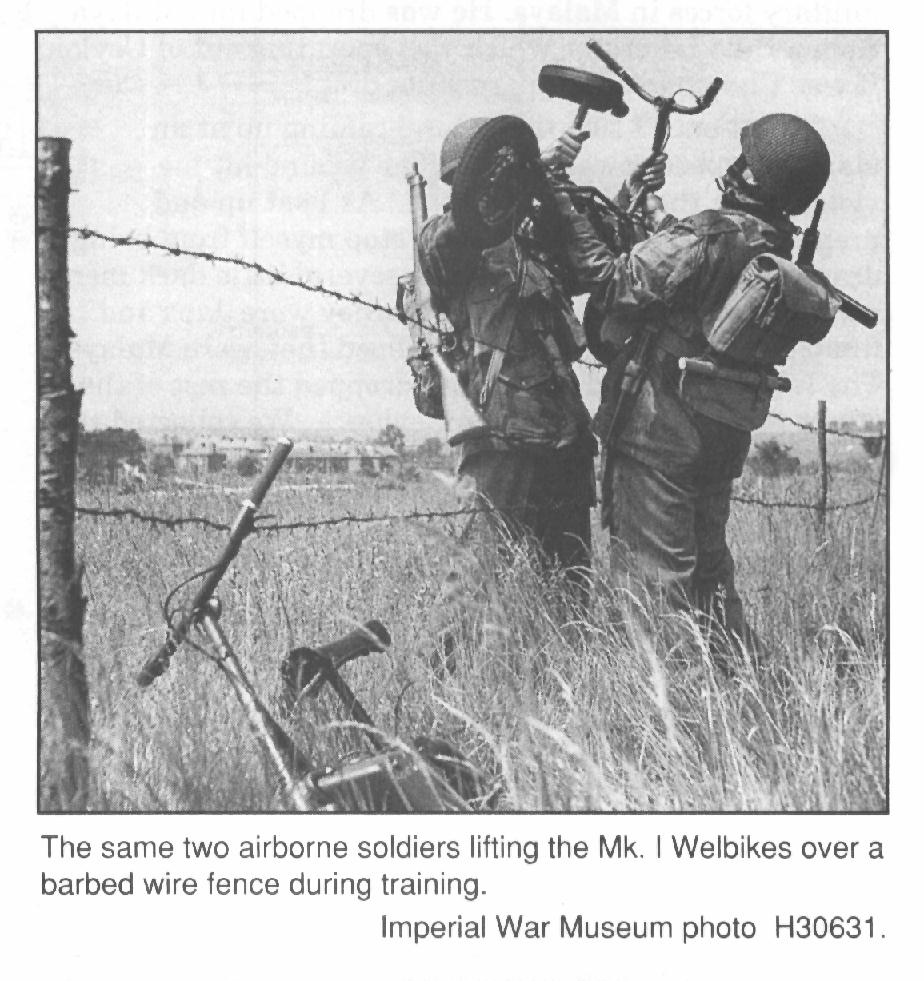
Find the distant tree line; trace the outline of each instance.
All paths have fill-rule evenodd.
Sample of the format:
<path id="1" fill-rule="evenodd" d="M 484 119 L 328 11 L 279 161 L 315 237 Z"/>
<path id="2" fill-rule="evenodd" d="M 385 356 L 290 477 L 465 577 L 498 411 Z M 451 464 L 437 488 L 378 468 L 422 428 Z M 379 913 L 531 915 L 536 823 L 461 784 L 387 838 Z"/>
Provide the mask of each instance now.
<path id="1" fill-rule="evenodd" d="M 406 436 L 397 425 L 389 423 L 380 432 L 375 442 L 389 447 L 397 453 L 402 464 L 406 467 L 415 465 L 424 469 L 446 469 L 451 467 L 452 461 L 445 440 L 440 437 L 429 437 L 413 450 L 407 449 Z"/>
<path id="2" fill-rule="evenodd" d="M 110 427 L 98 430 L 86 430 L 81 423 L 78 438 L 78 467 L 88 481 L 95 483 L 115 483 L 122 461 L 132 466 L 143 466 L 145 451 L 145 442 L 136 430 Z"/>
<path id="3" fill-rule="evenodd" d="M 146 470 L 150 475 L 161 477 L 176 471 L 176 460 L 169 452 L 157 451 L 147 457 L 145 441 L 136 430 L 116 427 L 88 430 L 81 424 L 79 429 L 78 448 L 78 466 L 83 478 L 92 483 L 116 483 L 123 463 Z M 426 438 L 417 448 L 408 449 L 405 433 L 396 424 L 390 423 L 383 427 L 375 441 L 378 445 L 389 446 L 398 456 L 403 469 L 446 469 L 451 467 L 451 458 L 444 440 L 439 437 Z M 240 476 L 250 478 L 260 471 L 261 462 L 252 454 L 235 461 L 234 467 Z"/>
<path id="4" fill-rule="evenodd" d="M 772 477 L 789 476 L 798 472 L 800 465 L 800 459 L 793 455 L 790 447 L 780 443 L 775 439 L 768 439 L 755 444 L 752 454 L 748 461 L 748 466 L 754 474 L 760 477 Z"/>

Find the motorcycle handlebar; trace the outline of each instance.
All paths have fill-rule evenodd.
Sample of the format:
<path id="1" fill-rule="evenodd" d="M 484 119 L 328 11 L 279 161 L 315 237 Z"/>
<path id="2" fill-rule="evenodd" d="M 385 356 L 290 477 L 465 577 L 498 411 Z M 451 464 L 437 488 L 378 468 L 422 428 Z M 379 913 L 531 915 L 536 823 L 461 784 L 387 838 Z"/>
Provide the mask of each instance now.
<path id="1" fill-rule="evenodd" d="M 255 481 L 231 529 L 228 540 L 219 558 L 209 569 L 191 604 L 189 611 L 171 631 L 170 636 L 153 657 L 145 663 L 136 678 L 138 685 L 143 688 L 147 687 L 168 668 L 171 658 L 185 638 L 186 634 L 210 601 L 215 589 L 238 552 L 243 541 L 253 529 L 254 517 L 271 485 L 293 447 L 293 441 L 280 436 L 271 452 L 262 471 Z"/>
<path id="2" fill-rule="evenodd" d="M 694 106 L 684 106 L 676 101 L 676 93 L 670 97 L 653 95 L 645 89 L 617 62 L 595 41 L 591 41 L 586 45 L 598 58 L 642 99 L 657 108 L 669 107 L 669 111 L 684 114 L 698 114 L 709 107 L 723 84 L 722 78 L 716 77 L 701 97 L 690 91 L 694 101 Z"/>
<path id="3" fill-rule="evenodd" d="M 379 620 L 372 619 L 338 639 L 315 648 L 301 647 L 290 650 L 286 659 L 287 669 L 293 679 L 294 687 L 309 697 L 316 697 L 329 677 L 328 670 L 338 671 L 342 666 L 352 660 L 385 650 L 392 643 L 389 631 Z"/>
<path id="4" fill-rule="evenodd" d="M 378 620 L 372 619 L 338 639 L 316 648 L 316 652 L 330 660 L 336 667 L 351 660 L 375 652 L 380 652 L 390 645 L 391 637 L 386 627 Z"/>

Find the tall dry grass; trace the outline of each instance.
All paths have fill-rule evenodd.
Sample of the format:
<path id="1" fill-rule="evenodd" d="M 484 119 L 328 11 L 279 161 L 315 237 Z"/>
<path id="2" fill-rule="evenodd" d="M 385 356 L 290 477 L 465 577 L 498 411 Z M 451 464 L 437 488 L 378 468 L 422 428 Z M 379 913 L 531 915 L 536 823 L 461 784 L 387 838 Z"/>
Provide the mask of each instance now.
<path id="1" fill-rule="evenodd" d="M 391 649 L 345 668 L 350 682 L 382 729 L 403 736 L 438 733 L 452 740 L 487 772 L 500 808 L 523 810 L 880 810 L 886 805 L 885 770 L 885 532 L 882 514 L 874 526 L 869 507 L 829 514 L 826 539 L 818 543 L 810 512 L 736 506 L 729 526 L 741 590 L 767 656 L 744 662 L 731 679 L 712 660 L 706 638 L 689 618 L 661 616 L 656 600 L 623 589 L 607 569 L 606 543 L 599 537 L 589 611 L 568 597 L 560 581 L 541 577 L 524 552 L 502 572 L 480 569 L 473 552 L 455 540 L 462 520 L 353 525 L 250 537 L 220 589 L 225 629 L 266 704 L 277 704 L 280 659 L 290 646 L 325 642 L 373 615 L 387 624 L 394 640 Z M 97 784 L 95 807 L 110 810 L 270 810 L 284 807 L 276 780 L 227 684 L 204 655 L 187 645 L 151 690 L 137 690 L 133 674 L 163 638 L 162 599 L 174 584 L 207 564 L 223 543 L 222 534 L 202 529 L 171 530 L 126 520 L 80 518 L 77 544 L 86 566 L 86 657 L 91 690 Z M 388 492 L 370 480 L 351 488 L 272 490 L 263 509 L 281 521 L 454 506 L 448 490 L 434 479 Z M 303 709 L 290 730 L 318 762 L 329 762 L 362 744 L 327 694 Z M 166 514 L 232 519 L 240 499 L 217 490 L 170 490 L 110 499 L 111 504 Z M 434 619 L 448 563 L 459 570 L 461 593 L 473 598 L 451 672 L 432 660 Z M 862 473 L 834 481 L 841 500 L 869 489 L 869 476 Z M 761 487 L 767 498 L 812 496 L 809 482 Z M 80 503 L 106 503 L 105 497 L 84 488 Z"/>

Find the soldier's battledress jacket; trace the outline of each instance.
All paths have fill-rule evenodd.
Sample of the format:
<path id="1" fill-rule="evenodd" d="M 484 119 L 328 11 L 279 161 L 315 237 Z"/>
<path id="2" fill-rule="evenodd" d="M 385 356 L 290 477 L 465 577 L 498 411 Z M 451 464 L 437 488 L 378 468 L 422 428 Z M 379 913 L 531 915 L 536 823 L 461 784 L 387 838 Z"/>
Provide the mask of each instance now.
<path id="1" fill-rule="evenodd" d="M 598 435 L 606 432 L 624 368 L 626 340 L 643 324 L 657 331 L 655 358 L 631 417 L 614 444 L 617 450 L 666 472 L 694 465 L 703 448 L 691 412 L 702 416 L 732 430 L 747 433 L 761 425 L 769 407 L 769 390 L 704 376 L 680 375 L 677 358 L 710 354 L 703 330 L 711 325 L 749 260 L 766 251 L 788 259 L 792 255 L 794 227 L 782 215 L 776 224 L 744 211 L 725 209 L 707 210 L 684 219 L 666 218 L 657 232 L 627 253 L 616 255 L 600 241 L 582 215 L 572 219 L 571 260 L 591 294 L 585 319 L 592 350 L 610 366 L 596 423 Z M 730 481 L 739 475 L 750 440 L 731 437 L 740 450 L 729 457 L 726 476 Z M 568 214 L 569 202 L 559 195 L 559 207 Z"/>
<path id="2" fill-rule="evenodd" d="M 449 357 L 468 398 L 481 412 L 491 434 L 463 445 L 463 459 L 483 450 L 526 450 L 540 454 L 583 444 L 591 453 L 594 446 L 589 420 L 571 364 L 584 350 L 584 332 L 572 309 L 570 300 L 550 270 L 514 235 L 491 249 L 481 250 L 462 239 L 450 211 L 431 217 L 420 231 L 418 250 L 422 268 L 437 307 L 447 314 L 454 327 L 457 347 Z"/>

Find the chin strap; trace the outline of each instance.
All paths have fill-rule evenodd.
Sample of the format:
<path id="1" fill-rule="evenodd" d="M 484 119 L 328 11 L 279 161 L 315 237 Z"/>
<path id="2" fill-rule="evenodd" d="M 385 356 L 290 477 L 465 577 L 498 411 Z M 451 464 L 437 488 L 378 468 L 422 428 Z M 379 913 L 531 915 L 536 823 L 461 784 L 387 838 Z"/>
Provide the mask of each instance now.
<path id="1" fill-rule="evenodd" d="M 722 195 L 721 203 L 724 208 L 743 211 L 770 223 L 775 227 L 792 235 L 801 234 L 802 229 L 793 223 L 787 214 L 778 208 L 762 200 L 759 186 L 743 178 L 743 172 L 747 165 L 742 154 L 720 177 L 714 180 Z"/>

